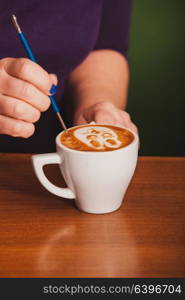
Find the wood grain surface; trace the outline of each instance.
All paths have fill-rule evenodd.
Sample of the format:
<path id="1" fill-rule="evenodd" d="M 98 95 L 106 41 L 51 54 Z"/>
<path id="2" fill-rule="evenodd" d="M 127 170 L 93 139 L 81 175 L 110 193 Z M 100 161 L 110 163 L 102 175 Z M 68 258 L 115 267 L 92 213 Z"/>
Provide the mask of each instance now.
<path id="1" fill-rule="evenodd" d="M 83 213 L 75 207 L 73 200 L 63 199 L 52 195 L 41 186 L 34 175 L 30 159 L 30 154 L 0 154 L 0 277 L 185 277 L 185 158 L 140 157 L 135 174 L 126 194 L 122 207 L 118 211 L 108 214 L 96 215 Z M 53 165 L 46 168 L 47 175 L 55 183 L 64 186 L 58 167 Z"/>

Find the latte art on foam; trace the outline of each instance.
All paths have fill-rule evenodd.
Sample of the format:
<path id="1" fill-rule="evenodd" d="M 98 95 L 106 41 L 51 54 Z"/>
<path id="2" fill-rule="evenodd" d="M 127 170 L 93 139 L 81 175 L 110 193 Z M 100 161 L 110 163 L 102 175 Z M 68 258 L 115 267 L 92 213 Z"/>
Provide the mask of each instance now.
<path id="1" fill-rule="evenodd" d="M 117 148 L 121 145 L 121 141 L 119 140 L 117 135 L 114 131 L 107 127 L 104 127 L 94 126 L 92 127 L 81 127 L 74 131 L 74 136 L 79 140 L 85 144 L 90 147 L 98 150 L 102 150 L 108 147 L 111 148 Z"/>
<path id="2" fill-rule="evenodd" d="M 75 150 L 82 151 L 98 152 L 103 151 L 101 152 L 108 151 L 113 151 L 124 147 L 130 144 L 134 139 L 134 135 L 130 131 L 125 128 L 121 128 L 116 126 L 108 125 L 98 125 L 100 124 L 94 125 L 84 125 L 70 128 L 65 131 L 61 134 L 60 140 L 62 144 L 68 148 Z"/>

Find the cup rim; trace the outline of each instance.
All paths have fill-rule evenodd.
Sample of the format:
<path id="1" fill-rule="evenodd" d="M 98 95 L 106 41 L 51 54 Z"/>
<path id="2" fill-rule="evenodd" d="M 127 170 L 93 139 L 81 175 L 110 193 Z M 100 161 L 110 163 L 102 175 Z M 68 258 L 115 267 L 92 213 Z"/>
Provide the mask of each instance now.
<path id="1" fill-rule="evenodd" d="M 131 132 L 134 136 L 134 140 L 129 144 L 128 145 L 121 148 L 110 151 L 85 151 L 73 149 L 69 148 L 64 145 L 59 141 L 60 137 L 63 133 L 65 130 L 62 131 L 57 135 L 55 139 L 56 145 L 64 150 L 74 153 L 82 154 L 83 153 L 85 155 L 102 155 L 106 153 L 108 154 L 109 153 L 120 151 L 126 151 L 127 149 L 132 147 L 139 142 L 139 138 L 138 134 L 137 134 L 130 129 L 129 128 L 112 124 L 83 124 L 81 125 L 73 126 L 68 129 L 82 127 L 84 127 L 88 125 L 99 126 L 99 125 L 108 126 L 112 126 L 117 127 L 121 129 L 125 129 Z"/>

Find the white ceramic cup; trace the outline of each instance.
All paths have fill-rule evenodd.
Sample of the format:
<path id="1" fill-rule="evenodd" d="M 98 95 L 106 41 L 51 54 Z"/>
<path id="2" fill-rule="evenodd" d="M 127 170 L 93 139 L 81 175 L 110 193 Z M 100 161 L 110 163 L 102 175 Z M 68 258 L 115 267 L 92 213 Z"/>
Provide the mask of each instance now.
<path id="1" fill-rule="evenodd" d="M 79 151 L 67 148 L 60 141 L 60 139 L 62 132 L 57 135 L 56 140 L 56 146 L 57 152 L 53 153 L 33 155 L 32 158 L 33 166 L 37 177 L 42 185 L 53 194 L 63 198 L 75 199 L 76 206 L 81 210 L 88 213 L 97 213 L 95 214 L 108 213 L 116 210 L 121 206 L 124 196 L 135 170 L 138 156 L 138 148 L 139 140 L 137 134 L 136 134 L 130 130 L 134 136 L 134 140 L 127 146 L 116 150 L 104 152 L 91 152 Z M 58 187 L 51 183 L 46 177 L 43 171 L 43 166 L 49 164 L 58 164 L 68 187 L 64 188 Z"/>

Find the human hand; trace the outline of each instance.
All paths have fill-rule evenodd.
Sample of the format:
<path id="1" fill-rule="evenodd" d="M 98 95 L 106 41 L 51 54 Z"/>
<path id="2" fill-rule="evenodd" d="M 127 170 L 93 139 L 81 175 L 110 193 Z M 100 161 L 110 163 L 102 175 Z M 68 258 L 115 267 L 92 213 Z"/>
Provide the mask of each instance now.
<path id="1" fill-rule="evenodd" d="M 122 127 L 126 127 L 131 130 L 138 134 L 138 130 L 136 126 L 131 120 L 130 116 L 127 112 L 117 108 L 115 105 L 110 102 L 104 101 L 106 102 L 103 102 L 97 103 L 75 114 L 74 123 L 74 125 L 79 125 L 89 123 L 94 121 L 95 122 L 99 124 L 109 124 L 116 125 Z"/>
<path id="2" fill-rule="evenodd" d="M 0 60 L 0 134 L 5 134 L 17 137 L 22 137 L 27 138 L 33 135 L 35 128 L 34 123 L 39 120 L 41 113 L 47 110 L 51 104 L 48 95 L 53 94 L 52 91 L 56 90 L 57 80 L 56 76 L 53 74 L 48 74 L 42 67 L 28 59 L 24 58 L 4 58 Z M 50 88 L 55 85 L 52 90 Z"/>

